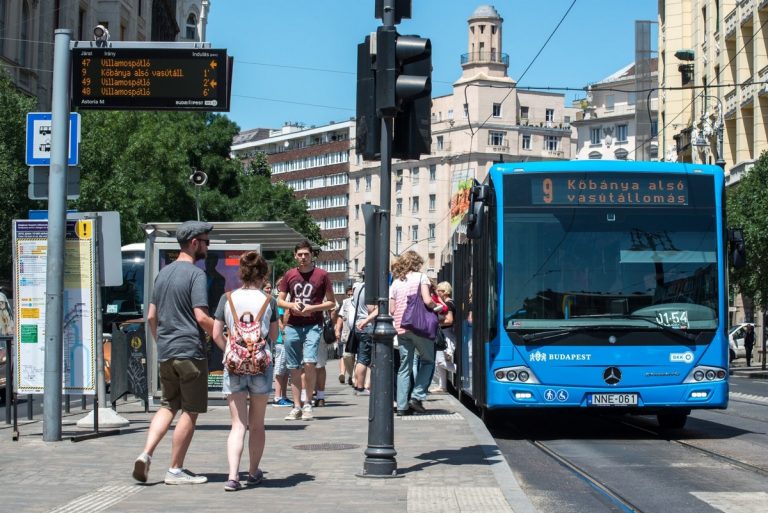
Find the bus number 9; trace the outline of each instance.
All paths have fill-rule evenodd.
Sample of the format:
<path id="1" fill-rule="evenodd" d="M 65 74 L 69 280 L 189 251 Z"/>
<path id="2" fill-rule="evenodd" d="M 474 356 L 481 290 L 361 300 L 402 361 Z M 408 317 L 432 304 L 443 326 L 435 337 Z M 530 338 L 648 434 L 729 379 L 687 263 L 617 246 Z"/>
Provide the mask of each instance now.
<path id="1" fill-rule="evenodd" d="M 546 178 L 542 181 L 542 185 L 543 199 L 544 203 L 548 204 L 552 203 L 552 198 L 553 200 L 552 193 L 553 193 L 552 186 L 552 181 L 550 178 Z"/>

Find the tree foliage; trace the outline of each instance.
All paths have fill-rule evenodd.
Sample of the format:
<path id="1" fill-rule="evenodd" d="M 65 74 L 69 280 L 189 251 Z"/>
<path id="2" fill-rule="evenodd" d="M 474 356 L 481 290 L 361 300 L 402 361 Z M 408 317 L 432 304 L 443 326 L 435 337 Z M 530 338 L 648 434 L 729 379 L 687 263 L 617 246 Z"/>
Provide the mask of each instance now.
<path id="1" fill-rule="evenodd" d="M 36 99 L 26 95 L 17 89 L 4 70 L 0 69 L 0 203 L 2 207 L 0 211 L 0 233 L 4 234 L 0 238 L 0 283 L 9 283 L 12 275 L 12 219 L 27 219 L 29 210 L 44 208 L 42 202 L 28 200 L 28 175 L 25 163 L 25 145 L 26 113 L 35 110 Z"/>
<path id="2" fill-rule="evenodd" d="M 743 269 L 732 270 L 731 283 L 737 286 L 740 293 L 752 298 L 756 306 L 762 308 L 768 306 L 768 254 L 765 250 L 768 246 L 768 188 L 768 152 L 763 152 L 753 168 L 734 186 L 727 191 L 727 205 L 728 227 L 742 227 L 747 254 L 747 264 Z"/>
<path id="3" fill-rule="evenodd" d="M 319 229 L 308 214 L 305 202 L 294 198 L 292 190 L 282 184 L 271 184 L 269 165 L 265 155 L 246 171 L 240 161 L 230 157 L 231 142 L 240 129 L 225 116 L 205 113 L 99 111 L 83 111 L 82 116 L 82 134 L 80 148 L 80 199 L 69 203 L 69 207 L 82 211 L 116 211 L 120 213 L 122 243 L 141 242 L 144 237 L 140 224 L 148 222 L 177 222 L 196 218 L 196 201 L 199 201 L 201 219 L 212 221 L 270 221 L 281 220 L 316 243 L 322 242 Z M 27 200 L 27 173 L 24 161 L 24 137 L 26 113 L 34 110 L 35 99 L 20 94 L 4 75 L 0 80 L 0 193 L 4 207 L 0 213 L 5 236 L 0 238 L 0 280 L 11 280 L 11 219 L 26 219 L 29 208 L 46 208 L 45 203 Z M 196 187 L 189 182 L 193 167 L 208 174 L 208 184 Z M 283 254 L 279 266 L 284 268 L 291 259 Z"/>

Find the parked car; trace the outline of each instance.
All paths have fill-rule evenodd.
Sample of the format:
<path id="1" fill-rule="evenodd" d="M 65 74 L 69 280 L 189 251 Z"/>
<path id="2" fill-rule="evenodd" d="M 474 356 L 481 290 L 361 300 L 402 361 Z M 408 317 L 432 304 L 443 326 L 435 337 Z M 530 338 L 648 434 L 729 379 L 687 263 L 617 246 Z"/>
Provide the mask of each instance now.
<path id="1" fill-rule="evenodd" d="M 729 329 L 728 334 L 730 354 L 730 362 L 738 358 L 744 358 L 746 355 L 744 344 L 744 340 L 746 332 L 746 327 L 751 325 L 754 329 L 754 323 L 741 323 L 733 326 Z"/>

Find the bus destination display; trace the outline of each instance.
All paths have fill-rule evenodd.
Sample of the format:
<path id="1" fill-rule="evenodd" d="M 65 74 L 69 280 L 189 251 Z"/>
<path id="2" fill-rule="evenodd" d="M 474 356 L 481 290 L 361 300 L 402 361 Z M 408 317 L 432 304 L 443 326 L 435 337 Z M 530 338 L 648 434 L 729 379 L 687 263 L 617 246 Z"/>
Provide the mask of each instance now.
<path id="1" fill-rule="evenodd" d="M 74 48 L 73 52 L 72 93 L 72 108 L 121 110 L 128 109 L 154 110 L 159 109 L 176 110 L 229 111 L 229 84 L 231 70 L 225 49 L 167 49 L 149 48 L 145 49 L 97 48 Z"/>
<path id="2" fill-rule="evenodd" d="M 532 193 L 531 197 L 533 205 L 572 206 L 612 206 L 639 207 L 656 206 L 663 207 L 688 205 L 688 183 L 684 177 L 653 175 L 623 175 L 609 174 L 601 175 L 593 174 L 587 178 L 582 174 L 576 176 L 568 174 L 554 174 L 532 178 Z"/>

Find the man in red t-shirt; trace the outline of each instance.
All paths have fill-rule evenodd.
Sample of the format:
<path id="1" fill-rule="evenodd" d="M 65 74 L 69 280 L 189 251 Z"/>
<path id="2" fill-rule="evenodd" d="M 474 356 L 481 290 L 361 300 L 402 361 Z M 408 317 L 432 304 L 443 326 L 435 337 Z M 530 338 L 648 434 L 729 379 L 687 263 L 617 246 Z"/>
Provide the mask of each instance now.
<path id="1" fill-rule="evenodd" d="M 327 272 L 315 266 L 312 260 L 312 248 L 309 241 L 305 240 L 296 245 L 294 256 L 299 265 L 285 273 L 279 285 L 278 305 L 290 313 L 284 332 L 283 340 L 287 365 L 291 375 L 291 388 L 294 407 L 285 419 L 290 420 L 313 420 L 313 415 L 311 402 L 315 384 L 318 350 L 325 350 L 325 347 L 320 348 L 322 334 L 323 312 L 334 309 L 336 304 L 332 285 Z M 301 378 L 302 362 L 305 375 L 306 402 L 302 407 L 301 392 Z M 291 302 L 287 300 L 290 295 Z"/>

